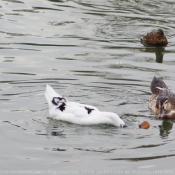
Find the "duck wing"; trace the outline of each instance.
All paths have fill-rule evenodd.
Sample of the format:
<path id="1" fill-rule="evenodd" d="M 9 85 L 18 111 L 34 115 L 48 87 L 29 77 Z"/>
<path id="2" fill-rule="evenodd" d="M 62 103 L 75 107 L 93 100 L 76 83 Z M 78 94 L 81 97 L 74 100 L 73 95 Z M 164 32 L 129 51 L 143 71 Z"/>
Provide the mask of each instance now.
<path id="1" fill-rule="evenodd" d="M 117 114 L 110 112 L 101 112 L 96 108 L 89 108 L 93 106 L 91 106 L 73 102 L 67 102 L 65 105 L 65 109 L 61 111 L 59 108 L 51 109 L 50 110 L 50 116 L 58 120 L 65 121 L 71 123 L 83 125 L 87 125 L 106 124 L 110 124 L 115 126 L 119 126 L 123 128 L 127 127 L 126 126 L 124 122 Z"/>
<path id="2" fill-rule="evenodd" d="M 65 105 L 65 109 L 61 112 L 66 113 L 70 113 L 74 115 L 74 116 L 79 118 L 86 117 L 91 116 L 89 115 L 94 115 L 95 113 L 99 113 L 100 111 L 95 107 L 88 105 L 82 104 L 75 102 L 67 102 Z M 56 109 L 59 110 L 59 108 Z"/>
<path id="3" fill-rule="evenodd" d="M 141 42 L 144 44 L 151 45 L 155 45 L 156 44 L 155 33 L 156 32 L 150 32 L 152 33 L 147 33 L 147 35 L 142 38 L 141 37 Z"/>

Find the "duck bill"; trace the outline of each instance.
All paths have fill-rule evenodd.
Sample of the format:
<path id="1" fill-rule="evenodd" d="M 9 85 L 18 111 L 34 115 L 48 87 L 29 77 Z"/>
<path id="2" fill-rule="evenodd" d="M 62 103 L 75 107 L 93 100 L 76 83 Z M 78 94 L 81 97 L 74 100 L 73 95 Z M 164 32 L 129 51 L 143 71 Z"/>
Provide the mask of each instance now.
<path id="1" fill-rule="evenodd" d="M 164 115 L 164 110 L 160 108 L 158 116 L 159 119 L 162 119 Z"/>

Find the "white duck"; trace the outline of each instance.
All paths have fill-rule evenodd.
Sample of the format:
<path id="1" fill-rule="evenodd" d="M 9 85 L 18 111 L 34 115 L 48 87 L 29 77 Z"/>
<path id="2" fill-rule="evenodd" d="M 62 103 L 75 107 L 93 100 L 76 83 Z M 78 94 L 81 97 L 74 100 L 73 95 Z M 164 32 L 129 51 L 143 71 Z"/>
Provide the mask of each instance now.
<path id="1" fill-rule="evenodd" d="M 121 128 L 125 128 L 126 126 L 124 122 L 120 118 L 117 114 L 110 112 L 101 112 L 95 107 L 88 105 L 78 103 L 74 102 L 68 102 L 67 99 L 64 98 L 60 95 L 54 91 L 54 90 L 51 86 L 47 85 L 46 88 L 45 96 L 46 98 L 50 109 L 49 110 L 50 117 L 54 118 L 55 119 L 72 123 L 82 125 L 86 125 L 105 124 L 110 124 L 116 126 L 120 126 Z"/>

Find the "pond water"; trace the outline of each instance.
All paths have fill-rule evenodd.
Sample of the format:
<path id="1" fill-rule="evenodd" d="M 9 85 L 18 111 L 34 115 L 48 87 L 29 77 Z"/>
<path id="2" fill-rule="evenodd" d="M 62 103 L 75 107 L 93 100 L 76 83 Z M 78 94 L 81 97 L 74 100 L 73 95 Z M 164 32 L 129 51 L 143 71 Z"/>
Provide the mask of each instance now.
<path id="1" fill-rule="evenodd" d="M 1 0 L 0 5 L 0 19 L 1 23 L 0 32 L 0 108 L 1 116 L 0 123 L 1 139 L 0 160 L 1 164 L 0 173 L 12 174 L 19 171 L 24 174 L 156 174 L 175 174 L 174 162 L 175 150 L 175 137 L 174 120 L 166 121 L 159 120 L 147 107 L 150 94 L 150 82 L 154 76 L 162 78 L 171 90 L 174 91 L 175 81 L 175 2 L 171 0 L 164 1 L 160 0 L 120 0 L 116 1 L 112 0 L 76 0 L 72 1 L 66 0 Z M 124 120 L 128 127 L 124 129 L 106 125 L 90 126 L 82 126 L 59 121 L 49 120 L 48 106 L 44 94 L 46 84 L 50 84 L 60 93 L 72 101 L 93 105 L 104 111 L 111 111 L 117 113 Z M 163 29 L 169 42 L 168 46 L 163 48 L 145 47 L 140 42 L 140 38 L 146 33 L 159 28 Z M 146 119 L 151 125 L 148 130 L 139 129 L 138 125 Z"/>

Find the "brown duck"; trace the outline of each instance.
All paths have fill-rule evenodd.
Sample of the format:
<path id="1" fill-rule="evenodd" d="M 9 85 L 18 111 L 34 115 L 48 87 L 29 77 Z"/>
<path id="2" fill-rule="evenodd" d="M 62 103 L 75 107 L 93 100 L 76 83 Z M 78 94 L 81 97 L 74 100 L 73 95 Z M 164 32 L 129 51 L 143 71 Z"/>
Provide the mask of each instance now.
<path id="1" fill-rule="evenodd" d="M 168 42 L 165 35 L 164 34 L 163 30 L 162 29 L 158 29 L 156 32 L 152 32 L 147 34 L 147 35 L 142 38 L 141 37 L 141 42 L 146 45 L 159 46 L 164 46 L 168 44 Z"/>
<path id="2" fill-rule="evenodd" d="M 159 119 L 170 119 L 175 118 L 175 94 L 170 91 L 166 85 L 162 80 L 155 77 L 154 77 L 150 85 L 150 88 L 152 93 L 151 98 L 150 98 L 148 107 L 153 110 L 154 113 L 157 114 Z"/>

